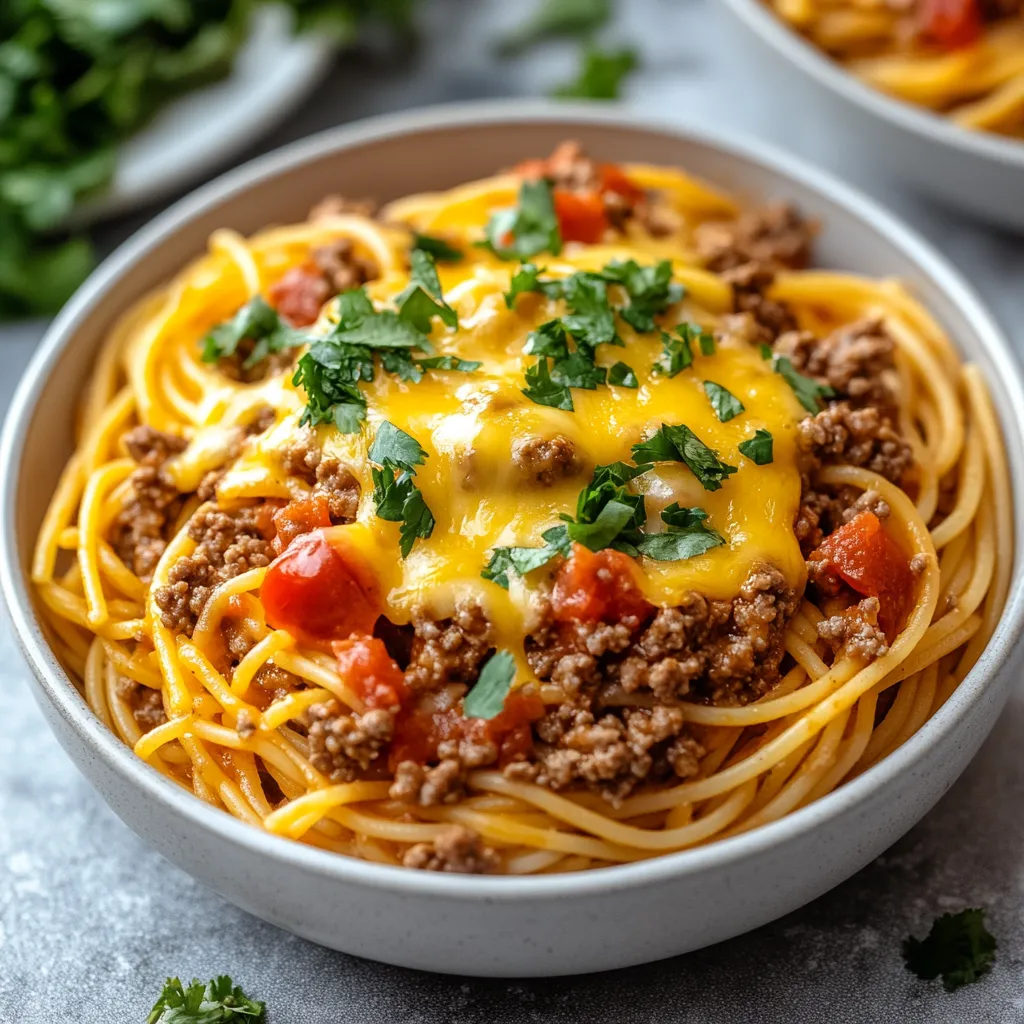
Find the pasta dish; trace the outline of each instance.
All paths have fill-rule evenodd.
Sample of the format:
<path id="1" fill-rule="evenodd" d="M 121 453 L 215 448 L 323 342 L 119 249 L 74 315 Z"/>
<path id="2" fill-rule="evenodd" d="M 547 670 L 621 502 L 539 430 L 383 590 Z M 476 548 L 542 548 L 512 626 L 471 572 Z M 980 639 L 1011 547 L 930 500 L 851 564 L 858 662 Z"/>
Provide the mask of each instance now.
<path id="1" fill-rule="evenodd" d="M 837 59 L 866 83 L 897 98 L 942 113 L 961 126 L 1017 137 L 1024 137 L 1024 14 L 1019 0 L 767 0 L 776 13 L 822 49 Z"/>
<path id="2" fill-rule="evenodd" d="M 384 206 L 332 196 L 299 225 L 269 227 L 248 238 L 219 229 L 204 254 L 126 312 L 110 332 L 83 395 L 77 442 L 39 531 L 32 572 L 53 645 L 96 715 L 153 768 L 205 801 L 260 829 L 361 859 L 437 871 L 520 874 L 604 867 L 676 851 L 756 828 L 820 798 L 897 749 L 944 703 L 978 658 L 1000 615 L 1012 566 L 995 552 L 1012 534 L 1010 494 L 999 429 L 980 371 L 962 363 L 939 325 L 900 283 L 811 268 L 815 226 L 785 203 L 750 209 L 677 169 L 597 162 L 568 142 L 550 156 L 445 192 L 410 196 Z"/>

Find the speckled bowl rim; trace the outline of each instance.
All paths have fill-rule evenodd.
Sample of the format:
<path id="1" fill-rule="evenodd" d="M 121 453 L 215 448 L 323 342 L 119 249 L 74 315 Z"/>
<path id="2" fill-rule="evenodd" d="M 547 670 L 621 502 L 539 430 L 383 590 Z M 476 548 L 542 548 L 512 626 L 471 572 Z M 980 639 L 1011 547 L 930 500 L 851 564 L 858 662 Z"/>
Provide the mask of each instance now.
<path id="1" fill-rule="evenodd" d="M 723 0 L 737 18 L 768 43 L 785 59 L 823 86 L 855 105 L 900 129 L 925 137 L 933 142 L 1024 171 L 1024 141 L 959 126 L 949 118 L 889 95 L 863 82 L 775 15 L 762 0 Z"/>
<path id="2" fill-rule="evenodd" d="M 60 353 L 74 341 L 76 321 L 139 259 L 207 207 L 259 181 L 335 150 L 433 128 L 480 126 L 527 121 L 552 124 L 609 126 L 633 130 L 647 128 L 715 149 L 786 178 L 844 208 L 914 262 L 943 291 L 972 325 L 1015 407 L 1024 409 L 1024 385 L 1005 336 L 959 273 L 918 236 L 873 201 L 832 176 L 763 143 L 727 141 L 715 133 L 648 117 L 622 107 L 487 100 L 380 117 L 323 132 L 254 160 L 222 176 L 171 206 L 110 255 L 71 299 L 49 329 L 19 385 L 0 436 L 0 517 L 0 587 L 20 645 L 43 695 L 90 750 L 147 797 L 197 827 L 294 869 L 378 889 L 458 900 L 506 901 L 527 898 L 567 899 L 629 889 L 729 865 L 800 837 L 830 818 L 855 809 L 902 772 L 910 772 L 932 746 L 944 741 L 1005 663 L 1024 624 L 1024 570 L 1017 564 L 1003 614 L 981 658 L 947 703 L 899 749 L 870 770 L 829 795 L 770 824 L 732 838 L 643 861 L 570 874 L 529 877 L 443 875 L 382 865 L 324 851 L 250 826 L 185 791 L 140 759 L 95 717 L 64 672 L 37 623 L 16 540 L 16 484 L 23 438 L 35 413 L 35 398 Z M 1011 464 L 1012 479 L 1019 486 L 1024 467 Z M 1024 424 L 1017 427 L 1024 442 Z"/>

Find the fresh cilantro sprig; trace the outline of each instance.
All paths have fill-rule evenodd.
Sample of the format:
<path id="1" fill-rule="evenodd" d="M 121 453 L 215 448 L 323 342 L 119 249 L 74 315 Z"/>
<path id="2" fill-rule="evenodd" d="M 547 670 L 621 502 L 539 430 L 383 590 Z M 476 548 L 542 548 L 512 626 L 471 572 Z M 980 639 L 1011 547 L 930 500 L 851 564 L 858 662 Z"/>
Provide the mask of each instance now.
<path id="1" fill-rule="evenodd" d="M 146 1024 L 264 1024 L 266 1017 L 265 1003 L 250 999 L 239 986 L 234 985 L 230 977 L 225 975 L 213 979 L 205 984 L 195 978 L 186 989 L 178 977 L 169 978 L 146 1020 Z"/>
<path id="2" fill-rule="evenodd" d="M 464 251 L 452 246 L 445 238 L 414 232 L 411 249 L 424 251 L 433 256 L 437 262 L 457 262 L 464 257 Z"/>
<path id="3" fill-rule="evenodd" d="M 611 0 L 541 0 L 532 13 L 518 26 L 500 40 L 497 47 L 498 52 L 504 56 L 510 56 L 546 39 L 568 36 L 586 36 L 600 29 L 610 18 L 612 9 Z"/>
<path id="4" fill-rule="evenodd" d="M 661 517 L 667 528 L 664 532 L 646 535 L 637 543 L 640 553 L 655 560 L 676 561 L 696 557 L 715 547 L 726 544 L 724 538 L 715 530 L 706 525 L 707 511 L 698 507 L 682 507 L 676 502 L 662 510 Z"/>
<path id="5" fill-rule="evenodd" d="M 995 958 L 997 942 L 984 925 L 985 910 L 971 907 L 958 913 L 945 913 L 934 921 L 928 934 L 923 940 L 909 935 L 904 941 L 902 951 L 906 968 L 924 980 L 932 980 L 941 976 L 946 991 L 953 991 L 961 986 L 975 982 L 990 971 Z"/>
<path id="6" fill-rule="evenodd" d="M 739 452 L 759 466 L 773 463 L 773 435 L 766 429 L 757 429 L 753 438 L 748 439 L 738 444 Z"/>
<path id="7" fill-rule="evenodd" d="M 494 212 L 485 229 L 485 238 L 479 245 L 490 250 L 501 259 L 508 260 L 512 259 L 525 260 L 545 251 L 557 256 L 561 252 L 562 244 L 551 184 L 545 179 L 523 181 L 520 187 L 517 206 Z"/>
<path id="8" fill-rule="evenodd" d="M 409 323 L 424 335 L 428 335 L 432 328 L 432 318 L 437 315 L 449 328 L 458 329 L 457 314 L 444 299 L 436 265 L 435 255 L 423 248 L 413 248 L 410 252 L 410 284 L 395 298 L 399 318 Z"/>
<path id="9" fill-rule="evenodd" d="M 634 461 L 648 463 L 667 461 L 683 462 L 691 470 L 706 490 L 713 491 L 721 488 L 723 480 L 737 471 L 736 467 L 726 464 L 718 457 L 718 453 L 706 445 L 685 424 L 675 425 L 662 424 L 656 433 L 644 441 L 631 447 Z"/>
<path id="10" fill-rule="evenodd" d="M 814 416 L 823 408 L 823 399 L 834 397 L 836 393 L 832 387 L 820 384 L 797 371 L 788 357 L 774 354 L 768 345 L 761 345 L 761 353 L 763 358 L 771 360 L 773 370 L 787 382 L 802 406 Z"/>
<path id="11" fill-rule="evenodd" d="M 727 422 L 743 412 L 745 408 L 741 401 L 723 386 L 709 380 L 704 380 L 703 387 L 706 395 L 720 422 Z"/>
<path id="12" fill-rule="evenodd" d="M 201 357 L 204 362 L 213 363 L 223 358 L 234 356 L 242 345 L 245 356 L 242 365 L 243 369 L 251 369 L 271 354 L 306 344 L 309 340 L 309 335 L 292 327 L 282 320 L 276 310 L 267 303 L 261 296 L 257 295 L 244 304 L 231 319 L 213 327 L 201 342 Z M 242 344 L 247 341 L 251 342 L 248 346 Z"/>
<path id="13" fill-rule="evenodd" d="M 430 538 L 436 522 L 421 493 L 414 483 L 415 467 L 425 462 L 428 454 L 413 437 L 388 421 L 383 421 L 368 452 L 369 461 L 375 464 L 371 471 L 374 486 L 373 497 L 378 517 L 385 520 L 400 523 L 400 550 L 403 558 L 407 558 L 417 538 Z"/>
<path id="14" fill-rule="evenodd" d="M 602 269 L 601 274 L 606 282 L 622 285 L 629 300 L 628 304 L 619 310 L 619 315 L 639 333 L 653 332 L 657 327 L 654 317 L 663 313 L 671 306 L 681 301 L 685 294 L 685 287 L 672 280 L 672 265 L 670 260 L 663 260 L 654 265 L 642 266 L 632 259 L 627 261 L 612 261 Z"/>
<path id="15" fill-rule="evenodd" d="M 515 676 L 516 669 L 514 656 L 508 650 L 497 650 L 483 666 L 477 681 L 463 700 L 463 713 L 466 718 L 492 719 L 501 712 Z"/>

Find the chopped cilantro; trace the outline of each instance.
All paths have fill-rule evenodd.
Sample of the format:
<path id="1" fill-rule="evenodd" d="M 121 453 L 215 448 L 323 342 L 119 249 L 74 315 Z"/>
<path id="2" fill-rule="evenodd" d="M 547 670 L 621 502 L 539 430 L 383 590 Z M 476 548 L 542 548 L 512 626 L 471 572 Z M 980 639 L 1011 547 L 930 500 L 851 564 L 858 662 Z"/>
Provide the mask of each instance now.
<path id="1" fill-rule="evenodd" d="M 640 64 L 639 55 L 636 49 L 627 47 L 611 50 L 604 50 L 592 45 L 584 50 L 580 67 L 576 78 L 554 90 L 552 94 L 556 98 L 571 99 L 614 100 L 619 98 L 622 83 Z"/>
<path id="2" fill-rule="evenodd" d="M 724 387 L 712 381 L 705 380 L 703 384 L 704 390 L 720 422 L 726 422 L 743 412 L 745 408 L 741 401 Z"/>
<path id="3" fill-rule="evenodd" d="M 551 184 L 543 179 L 523 182 L 520 188 L 518 206 L 501 210 L 493 214 L 485 230 L 485 241 L 480 244 L 502 259 L 515 259 L 524 260 L 545 251 L 557 256 L 561 251 L 562 244 L 557 217 L 555 211 Z"/>
<path id="4" fill-rule="evenodd" d="M 293 384 L 304 388 L 308 400 L 300 420 L 300 425 L 315 425 L 332 422 L 342 434 L 357 433 L 366 413 L 367 401 L 354 383 L 360 376 L 349 377 L 349 370 L 342 370 L 340 356 L 336 365 L 329 365 L 327 359 L 319 360 L 315 352 L 330 352 L 329 346 L 315 346 L 299 359 L 293 378 Z"/>
<path id="5" fill-rule="evenodd" d="M 492 719 L 501 712 L 515 676 L 516 669 L 514 656 L 508 650 L 497 650 L 483 666 L 477 681 L 463 700 L 463 713 L 466 718 Z"/>
<path id="6" fill-rule="evenodd" d="M 676 561 L 695 557 L 725 543 L 724 538 L 716 531 L 706 525 L 707 512 L 699 507 L 685 508 L 674 502 L 663 510 L 661 517 L 668 528 L 665 532 L 645 536 L 637 543 L 640 553 L 655 560 Z"/>
<path id="7" fill-rule="evenodd" d="M 568 385 L 552 380 L 548 357 L 541 357 L 535 364 L 527 368 L 525 372 L 526 387 L 521 392 L 532 401 L 538 404 L 569 411 L 574 411 L 574 405 Z"/>
<path id="8" fill-rule="evenodd" d="M 415 248 L 410 251 L 410 284 L 396 299 L 400 318 L 408 321 L 423 334 L 429 334 L 431 330 L 431 320 L 436 314 L 449 327 L 458 328 L 458 319 L 456 313 L 444 300 L 434 257 L 428 250 Z"/>
<path id="9" fill-rule="evenodd" d="M 638 380 L 633 369 L 622 361 L 618 361 L 608 369 L 608 385 L 628 387 L 631 388 L 638 388 Z"/>
<path id="10" fill-rule="evenodd" d="M 672 282 L 672 262 L 666 259 L 652 266 L 641 266 L 634 260 L 611 262 L 602 269 L 601 275 L 607 282 L 620 284 L 628 295 L 629 305 L 618 310 L 622 318 L 639 332 L 644 333 L 654 331 L 657 327 L 654 318 L 682 299 L 686 292 L 682 285 Z"/>
<path id="11" fill-rule="evenodd" d="M 544 268 L 539 268 L 535 264 L 527 262 L 521 264 L 510 279 L 510 289 L 504 295 L 506 307 L 514 310 L 518 296 L 524 292 L 539 292 L 550 298 L 560 298 L 563 293 L 563 281 L 559 279 L 541 279 L 540 274 L 544 273 Z"/>
<path id="12" fill-rule="evenodd" d="M 541 356 L 548 356 L 556 360 L 563 359 L 569 355 L 568 334 L 564 324 L 561 320 L 556 319 L 544 323 L 529 333 L 523 348 L 524 352 Z"/>
<path id="13" fill-rule="evenodd" d="M 483 578 L 493 581 L 504 589 L 509 587 L 508 572 L 510 568 L 522 577 L 546 564 L 557 555 L 567 556 L 570 549 L 565 526 L 556 526 L 544 531 L 541 536 L 545 543 L 542 547 L 503 547 L 495 548 L 487 565 L 481 573 Z"/>
<path id="14" fill-rule="evenodd" d="M 463 251 L 450 245 L 446 239 L 414 232 L 411 249 L 424 251 L 433 256 L 437 262 L 457 262 L 464 257 Z"/>
<path id="15" fill-rule="evenodd" d="M 532 14 L 515 29 L 501 40 L 498 47 L 499 52 L 507 56 L 521 51 L 545 39 L 564 36 L 586 36 L 602 27 L 608 20 L 611 14 L 611 0 L 540 0 Z"/>
<path id="16" fill-rule="evenodd" d="M 616 331 L 614 312 L 608 300 L 606 282 L 600 275 L 580 271 L 564 280 L 563 292 L 569 311 L 562 321 L 579 346 L 585 345 L 592 350 L 602 344 L 623 344 Z"/>
<path id="17" fill-rule="evenodd" d="M 750 459 L 757 465 L 766 465 L 773 462 L 773 437 L 769 431 L 762 429 L 757 429 L 753 438 L 738 443 L 738 449 L 741 454 Z"/>
<path id="18" fill-rule="evenodd" d="M 414 438 L 387 420 L 380 427 L 368 454 L 370 461 L 377 464 L 370 470 L 374 486 L 373 497 L 378 518 L 401 523 L 399 547 L 403 558 L 408 556 L 417 538 L 429 538 L 436 522 L 414 482 L 415 466 L 423 464 L 428 455 Z"/>
<path id="19" fill-rule="evenodd" d="M 685 324 L 678 327 L 679 336 L 674 336 L 664 330 L 660 331 L 663 349 L 662 354 L 654 364 L 653 370 L 657 373 L 673 377 L 693 364 L 693 355 L 689 333 L 681 330 L 690 326 Z"/>
<path id="20" fill-rule="evenodd" d="M 760 343 L 758 347 L 759 352 L 762 358 L 767 361 L 772 359 L 773 355 L 773 348 L 768 344 L 764 343 Z"/>
<path id="21" fill-rule="evenodd" d="M 662 425 L 658 431 L 645 441 L 631 447 L 634 460 L 640 462 L 676 461 L 685 463 L 707 491 L 720 490 L 723 479 L 736 472 L 736 468 L 721 461 L 715 451 L 706 445 L 685 425 Z"/>
<path id="22" fill-rule="evenodd" d="M 703 331 L 699 338 L 699 344 L 702 355 L 707 356 L 715 355 L 716 348 L 713 335 L 709 332 Z"/>
<path id="23" fill-rule="evenodd" d="M 309 340 L 307 335 L 289 326 L 263 298 L 257 295 L 242 306 L 232 319 L 216 325 L 203 339 L 201 357 L 204 362 L 213 363 L 220 359 L 235 355 L 244 341 L 252 342 L 242 364 L 243 369 L 251 369 L 272 353 L 280 352 L 288 348 L 301 346 Z"/>
<path id="24" fill-rule="evenodd" d="M 988 931 L 984 923 L 985 910 L 973 907 L 957 913 L 945 913 L 934 921 L 928 934 L 922 941 L 910 935 L 904 940 L 902 952 L 906 967 L 921 979 L 932 980 L 941 975 L 945 991 L 953 991 L 961 986 L 975 982 L 991 970 L 997 946 L 996 940 Z"/>
<path id="25" fill-rule="evenodd" d="M 449 355 L 431 357 L 415 360 L 418 367 L 423 370 L 433 370 L 467 372 L 472 372 L 478 369 L 483 364 L 479 361 L 464 360 L 454 356 Z"/>
<path id="26" fill-rule="evenodd" d="M 160 995 L 146 1020 L 146 1024 L 264 1024 L 266 1018 L 265 1003 L 251 1000 L 239 986 L 233 985 L 232 979 L 225 975 L 216 978 L 205 984 L 195 978 L 186 989 L 177 977 L 168 978 Z"/>
<path id="27" fill-rule="evenodd" d="M 822 385 L 798 372 L 787 357 L 776 355 L 772 358 L 773 369 L 787 382 L 802 406 L 813 415 L 817 414 L 822 407 L 824 398 L 833 397 L 836 393 L 830 386 Z"/>

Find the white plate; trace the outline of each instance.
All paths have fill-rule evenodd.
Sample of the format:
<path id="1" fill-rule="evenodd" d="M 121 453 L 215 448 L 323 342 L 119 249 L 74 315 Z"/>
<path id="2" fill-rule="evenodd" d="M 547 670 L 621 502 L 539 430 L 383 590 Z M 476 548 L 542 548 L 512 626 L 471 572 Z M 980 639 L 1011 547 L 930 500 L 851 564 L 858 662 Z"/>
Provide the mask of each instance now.
<path id="1" fill-rule="evenodd" d="M 243 45 L 227 78 L 186 94 L 161 110 L 147 125 L 120 146 L 114 178 L 104 193 L 80 205 L 71 219 L 75 227 L 123 213 L 179 191 L 208 175 L 272 128 L 312 90 L 328 68 L 335 47 L 329 42 L 312 36 L 294 37 L 291 32 L 291 13 L 283 7 L 268 7 L 255 13 L 251 35 Z"/>

